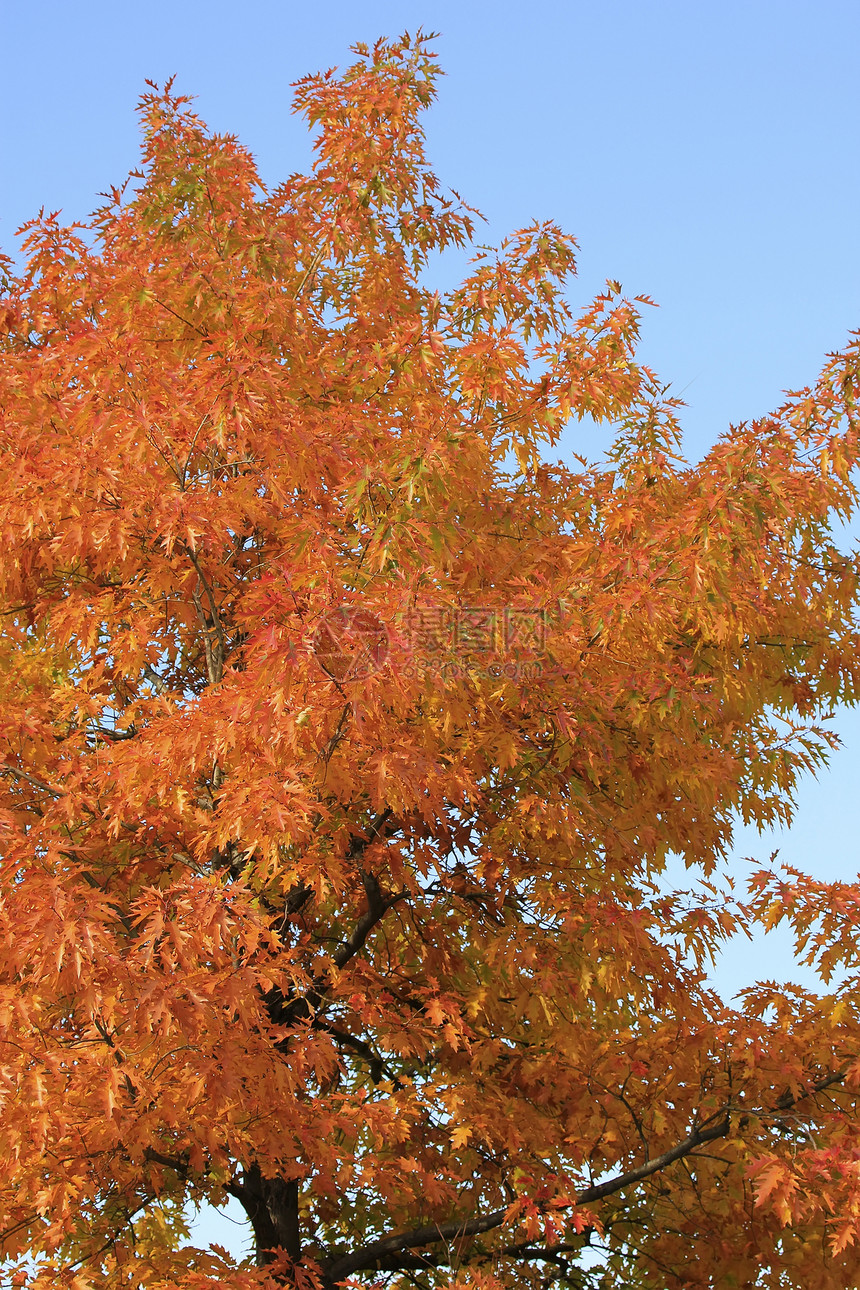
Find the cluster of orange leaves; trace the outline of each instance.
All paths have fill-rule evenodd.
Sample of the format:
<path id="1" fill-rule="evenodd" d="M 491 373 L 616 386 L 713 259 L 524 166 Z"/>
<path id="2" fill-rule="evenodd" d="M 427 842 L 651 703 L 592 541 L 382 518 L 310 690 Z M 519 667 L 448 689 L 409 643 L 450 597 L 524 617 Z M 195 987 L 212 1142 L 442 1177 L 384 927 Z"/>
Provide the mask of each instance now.
<path id="1" fill-rule="evenodd" d="M 738 899 L 716 878 L 738 817 L 764 825 L 789 818 L 795 778 L 826 759 L 829 711 L 858 695 L 858 562 L 835 547 L 831 525 L 855 504 L 857 339 L 771 417 L 730 430 L 696 466 L 681 459 L 677 403 L 635 356 L 641 308 L 615 285 L 578 312 L 569 301 L 575 244 L 554 225 L 536 225 L 472 259 L 462 284 L 443 296 L 426 286 L 431 258 L 470 245 L 474 214 L 440 187 L 425 161 L 419 115 L 433 98 L 436 66 L 424 40 L 362 48 L 353 68 L 300 81 L 296 103 L 316 131 L 316 165 L 268 193 L 236 140 L 211 135 L 170 87 L 144 96 L 142 170 L 81 228 L 44 215 L 26 228 L 24 270 L 7 263 L 0 336 L 0 1239 L 14 1285 L 86 1287 L 416 1285 L 539 1286 L 579 1274 L 589 1286 L 849 1286 L 860 1273 L 860 1018 L 856 1001 L 858 891 L 764 868 Z M 827 996 L 760 985 L 734 1010 L 708 989 L 709 958 L 730 935 L 787 919 L 815 965 L 844 982 Z M 234 1196 L 251 1212 L 261 1195 L 284 1239 L 272 1247 L 257 1220 L 257 1264 L 186 1244 L 186 1205 Z M 384 634 L 387 650 L 356 671 L 322 666 L 313 642 L 358 611 Z M 558 462 L 560 433 L 584 418 L 606 424 L 608 460 Z M 669 892 L 660 875 L 674 856 L 702 875 L 687 893 Z M 492 634 L 475 644 L 456 627 L 477 611 Z M 502 626 L 518 614 L 542 631 L 508 640 Z"/>

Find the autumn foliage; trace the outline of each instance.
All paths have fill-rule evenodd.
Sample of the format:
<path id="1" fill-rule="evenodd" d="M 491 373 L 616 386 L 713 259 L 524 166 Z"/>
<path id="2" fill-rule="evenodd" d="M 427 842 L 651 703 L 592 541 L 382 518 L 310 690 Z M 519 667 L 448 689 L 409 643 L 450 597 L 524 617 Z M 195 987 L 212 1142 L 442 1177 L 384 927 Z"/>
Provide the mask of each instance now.
<path id="1" fill-rule="evenodd" d="M 268 192 L 235 139 L 212 136 L 168 85 L 144 96 L 142 169 L 82 228 L 45 215 L 26 227 L 24 269 L 8 262 L 0 309 L 0 856 L 0 1229 L 11 1281 L 45 1287 L 579 1287 L 849 1287 L 860 1278 L 860 1024 L 857 990 L 860 891 L 760 864 L 734 895 L 719 875 L 738 817 L 764 825 L 789 816 L 796 777 L 826 759 L 829 711 L 859 694 L 858 563 L 831 536 L 856 501 L 858 338 L 769 418 L 730 429 L 696 466 L 681 459 L 677 402 L 635 355 L 642 308 L 613 283 L 592 303 L 572 305 L 575 243 L 552 224 L 520 230 L 496 252 L 473 248 L 462 285 L 443 295 L 428 286 L 437 253 L 471 245 L 474 217 L 427 169 L 419 119 L 434 95 L 436 66 L 424 40 L 358 48 L 356 65 L 299 82 L 296 103 L 317 134 L 315 167 Z M 731 934 L 782 919 L 836 987 L 823 995 L 759 984 L 733 1010 L 707 988 L 710 955 Z M 185 1241 L 188 1203 L 231 1198 L 247 1212 L 257 1252 L 242 1265 Z M 597 465 L 576 458 L 578 421 L 602 423 L 608 455 Z M 687 863 L 686 891 L 673 891 L 664 869 Z"/>

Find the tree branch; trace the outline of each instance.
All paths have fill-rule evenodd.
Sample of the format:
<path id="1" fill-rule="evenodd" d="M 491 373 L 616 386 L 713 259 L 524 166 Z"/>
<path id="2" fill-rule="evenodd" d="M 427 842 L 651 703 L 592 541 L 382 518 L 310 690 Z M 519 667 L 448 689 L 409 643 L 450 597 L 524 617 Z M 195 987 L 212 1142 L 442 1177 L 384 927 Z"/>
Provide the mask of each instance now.
<path id="1" fill-rule="evenodd" d="M 195 589 L 192 596 L 203 630 L 207 670 L 211 684 L 218 684 L 222 679 L 224 663 L 227 655 L 227 645 L 218 607 L 211 587 L 202 570 L 200 562 L 191 547 L 186 542 L 185 550 L 197 574 L 199 583 L 205 591 L 210 610 L 210 615 L 206 614 L 203 608 L 199 588 Z M 212 632 L 217 640 L 217 646 L 213 649 Z"/>
<path id="2" fill-rule="evenodd" d="M 730 1113 L 726 1110 L 719 1112 L 702 1126 L 698 1126 L 682 1141 L 666 1152 L 647 1161 L 638 1167 L 588 1188 L 577 1195 L 575 1204 L 579 1205 L 588 1204 L 612 1194 L 646 1178 L 688 1155 L 701 1145 L 727 1135 L 730 1128 Z"/>
<path id="3" fill-rule="evenodd" d="M 327 1283 L 334 1285 L 356 1272 L 380 1267 L 383 1262 L 386 1270 L 397 1270 L 389 1260 L 400 1252 L 485 1233 L 503 1225 L 510 1209 L 500 1209 L 474 1219 L 424 1226 L 382 1238 L 350 1254 L 337 1259 L 326 1271 Z M 732 1109 L 727 1106 L 693 1129 L 688 1136 L 669 1150 L 637 1167 L 587 1188 L 576 1195 L 571 1207 L 587 1205 L 632 1186 L 695 1152 L 699 1146 L 729 1135 Z M 766 1115 L 788 1110 L 806 1098 L 842 1082 L 846 1076 L 844 1071 L 830 1074 L 796 1095 L 784 1094 Z M 531 1242 L 523 1250 L 523 1257 L 537 1258 L 536 1247 Z M 509 1247 L 508 1253 L 516 1258 L 517 1247 Z M 744 1108 L 743 1114 L 751 1114 L 750 1109 Z"/>
<path id="4" fill-rule="evenodd" d="M 358 1271 L 372 1268 L 387 1256 L 401 1251 L 481 1234 L 502 1225 L 508 1212 L 506 1208 L 469 1220 L 456 1220 L 441 1224 L 431 1224 L 406 1232 L 385 1237 L 371 1243 L 360 1250 L 336 1260 L 327 1270 L 327 1278 L 333 1285 Z"/>
<path id="5" fill-rule="evenodd" d="M 332 957 L 336 968 L 341 969 L 361 950 L 371 932 L 391 908 L 405 898 L 408 893 L 404 891 L 392 897 L 384 897 L 377 877 L 358 864 L 359 870 L 366 893 L 368 908 L 356 924 L 348 939 Z M 400 827 L 399 821 L 392 822 L 393 811 L 388 807 L 377 815 L 367 830 L 366 837 L 354 836 L 351 842 L 348 856 L 359 860 L 370 845 L 381 836 L 388 837 Z"/>
<path id="6" fill-rule="evenodd" d="M 339 970 L 359 953 L 371 933 L 388 911 L 407 897 L 409 892 L 403 891 L 389 897 L 382 897 L 379 885 L 375 878 L 365 879 L 365 886 L 369 889 L 372 882 L 374 894 L 364 915 L 359 919 L 347 940 L 332 957 L 332 961 Z"/>
<path id="7" fill-rule="evenodd" d="M 8 774 L 25 781 L 34 787 L 44 792 L 57 799 L 64 797 L 63 793 L 24 771 L 8 765 L 4 765 L 0 767 L 0 774 Z"/>
<path id="8" fill-rule="evenodd" d="M 144 1157 L 147 1161 L 172 1170 L 183 1179 L 187 1179 L 190 1171 L 188 1161 L 180 1157 L 165 1154 L 147 1146 L 144 1151 Z"/>
<path id="9" fill-rule="evenodd" d="M 336 1043 L 350 1049 L 367 1062 L 373 1082 L 378 1084 L 385 1074 L 390 1078 L 395 1088 L 403 1088 L 402 1081 L 388 1068 L 384 1059 L 369 1043 L 317 1015 L 312 1022 L 312 1029 L 320 1030 L 332 1037 Z"/>
<path id="10" fill-rule="evenodd" d="M 352 837 L 347 853 L 348 858 L 356 860 L 365 890 L 368 907 L 364 914 L 360 916 L 348 938 L 332 956 L 332 962 L 339 971 L 359 953 L 373 930 L 391 908 L 407 897 L 408 893 L 403 891 L 391 896 L 384 896 L 378 879 L 362 867 L 360 859 L 369 846 L 381 836 L 389 837 L 402 826 L 389 807 L 378 814 L 363 833 Z M 289 1025 L 299 1020 L 307 1020 L 316 1014 L 328 986 L 327 974 L 323 973 L 314 979 L 306 994 L 286 1000 L 277 987 L 264 997 L 269 1017 L 274 1025 Z M 289 912 L 291 897 L 295 897 L 299 909 L 310 890 L 301 884 L 288 898 L 286 907 Z"/>

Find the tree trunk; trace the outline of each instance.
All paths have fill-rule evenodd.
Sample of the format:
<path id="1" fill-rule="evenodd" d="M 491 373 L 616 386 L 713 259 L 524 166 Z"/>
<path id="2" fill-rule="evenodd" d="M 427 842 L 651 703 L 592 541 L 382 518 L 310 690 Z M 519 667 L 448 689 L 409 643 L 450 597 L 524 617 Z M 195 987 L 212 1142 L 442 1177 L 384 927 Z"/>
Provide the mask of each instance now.
<path id="1" fill-rule="evenodd" d="M 252 1165 L 245 1173 L 242 1185 L 234 1191 L 247 1214 L 254 1232 L 257 1264 L 262 1266 L 273 1261 L 279 1250 L 284 1250 L 294 1261 L 299 1258 L 301 1250 L 298 1210 L 298 1181 L 263 1177 L 258 1165 Z"/>

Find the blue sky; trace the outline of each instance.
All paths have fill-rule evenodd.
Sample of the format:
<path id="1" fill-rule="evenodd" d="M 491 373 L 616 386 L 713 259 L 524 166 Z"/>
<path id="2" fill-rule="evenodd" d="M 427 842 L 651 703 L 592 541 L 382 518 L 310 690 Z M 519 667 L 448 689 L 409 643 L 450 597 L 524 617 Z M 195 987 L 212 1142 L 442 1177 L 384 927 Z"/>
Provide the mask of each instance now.
<path id="1" fill-rule="evenodd" d="M 178 91 L 197 95 L 197 109 L 214 129 L 235 133 L 256 155 L 264 182 L 274 182 L 309 163 L 309 139 L 290 111 L 292 80 L 346 60 L 350 43 L 419 28 L 442 33 L 437 46 L 447 75 L 428 121 L 429 150 L 439 177 L 488 217 L 481 241 L 494 241 L 533 219 L 555 218 L 580 240 L 580 299 L 616 277 L 630 294 L 649 293 L 661 306 L 647 316 L 643 354 L 686 400 L 687 454 L 697 458 L 728 424 L 767 412 L 780 401 L 781 391 L 811 381 L 824 357 L 860 325 L 860 168 L 856 162 L 860 132 L 860 7 L 855 0 L 720 0 L 611 0 L 357 3 L 340 0 L 314 5 L 282 0 L 206 1 L 39 0 L 28 5 L 0 6 L 4 70 L 0 85 L 0 248 L 13 251 L 15 227 L 43 206 L 80 219 L 97 205 L 97 194 L 123 179 L 138 156 L 134 107 L 147 78 L 160 82 L 175 74 Z M 842 713 L 838 725 L 846 744 L 827 774 L 801 789 L 796 826 L 777 838 L 739 837 L 738 852 L 765 858 L 779 845 L 782 857 L 823 877 L 854 877 L 858 871 L 860 717 Z M 785 942 L 776 933 L 748 948 L 736 946 L 720 966 L 720 985 L 729 993 L 750 978 L 795 975 Z"/>

